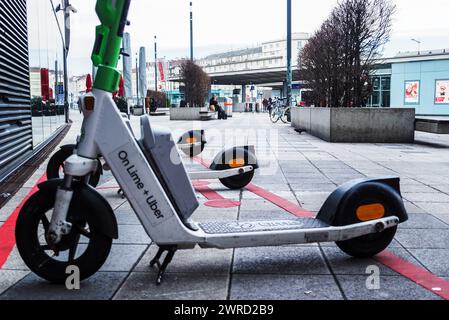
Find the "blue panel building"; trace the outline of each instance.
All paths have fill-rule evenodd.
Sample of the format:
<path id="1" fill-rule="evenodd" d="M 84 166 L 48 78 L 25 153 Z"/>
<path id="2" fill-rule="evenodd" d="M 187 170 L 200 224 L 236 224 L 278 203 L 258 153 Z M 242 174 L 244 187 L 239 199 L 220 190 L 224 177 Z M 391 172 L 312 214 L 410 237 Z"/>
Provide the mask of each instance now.
<path id="1" fill-rule="evenodd" d="M 415 107 L 418 115 L 441 116 L 449 116 L 449 50 L 437 50 L 437 51 L 403 54 L 386 60 L 379 67 L 374 78 L 373 85 L 374 93 L 369 104 L 372 106 L 385 107 Z"/>

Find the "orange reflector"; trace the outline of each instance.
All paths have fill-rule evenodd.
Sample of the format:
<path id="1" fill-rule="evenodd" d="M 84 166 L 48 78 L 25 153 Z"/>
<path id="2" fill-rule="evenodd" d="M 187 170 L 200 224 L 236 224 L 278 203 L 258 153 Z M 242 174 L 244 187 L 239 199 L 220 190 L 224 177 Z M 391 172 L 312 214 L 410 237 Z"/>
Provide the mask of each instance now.
<path id="1" fill-rule="evenodd" d="M 95 98 L 92 96 L 88 96 L 84 98 L 84 102 L 85 108 L 87 111 L 93 111 L 95 106 Z"/>
<path id="2" fill-rule="evenodd" d="M 197 139 L 193 137 L 194 138 L 187 138 L 186 142 L 188 143 L 186 144 L 193 144 L 197 143 Z"/>
<path id="3" fill-rule="evenodd" d="M 369 221 L 383 218 L 385 215 L 385 209 L 383 205 L 378 203 L 379 204 L 374 204 L 366 205 L 362 206 L 357 209 L 357 216 L 360 221 Z"/>
<path id="4" fill-rule="evenodd" d="M 243 167 L 245 164 L 245 160 L 243 159 L 234 159 L 229 162 L 229 166 L 232 168 L 236 168 Z"/>

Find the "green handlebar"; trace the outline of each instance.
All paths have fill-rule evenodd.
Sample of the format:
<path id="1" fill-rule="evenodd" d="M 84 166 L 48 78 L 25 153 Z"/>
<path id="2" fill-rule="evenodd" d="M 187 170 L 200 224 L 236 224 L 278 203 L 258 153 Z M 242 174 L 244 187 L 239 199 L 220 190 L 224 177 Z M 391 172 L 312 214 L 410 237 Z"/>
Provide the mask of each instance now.
<path id="1" fill-rule="evenodd" d="M 124 29 L 127 23 L 127 17 L 131 0 L 97 0 L 96 7 L 96 11 L 101 23 L 96 29 L 96 38 L 92 56 L 92 62 L 98 69 L 94 84 L 94 88 L 110 92 L 114 92 L 118 89 L 120 78 L 120 72 L 116 69 L 121 52 L 123 35 Z"/>

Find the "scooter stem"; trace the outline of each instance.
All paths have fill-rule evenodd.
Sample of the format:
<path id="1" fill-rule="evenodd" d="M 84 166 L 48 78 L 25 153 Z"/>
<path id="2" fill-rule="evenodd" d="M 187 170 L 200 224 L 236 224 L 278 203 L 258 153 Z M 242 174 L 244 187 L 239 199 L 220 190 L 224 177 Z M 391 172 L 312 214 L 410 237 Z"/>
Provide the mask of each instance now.
<path id="1" fill-rule="evenodd" d="M 96 7 L 96 12 L 102 24 L 96 27 L 96 38 L 92 56 L 92 63 L 99 68 L 94 83 L 94 88 L 110 92 L 114 92 L 118 89 L 120 78 L 120 72 L 116 69 L 121 52 L 124 29 L 128 22 L 127 17 L 131 0 L 97 0 Z"/>

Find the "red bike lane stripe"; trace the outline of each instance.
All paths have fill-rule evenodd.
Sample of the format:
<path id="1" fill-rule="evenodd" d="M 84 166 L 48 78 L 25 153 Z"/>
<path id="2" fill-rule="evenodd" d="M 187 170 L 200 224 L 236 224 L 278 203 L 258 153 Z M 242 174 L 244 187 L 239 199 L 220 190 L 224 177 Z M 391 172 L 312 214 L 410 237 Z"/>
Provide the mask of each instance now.
<path id="1" fill-rule="evenodd" d="M 237 201 L 230 200 L 225 198 L 215 191 L 209 187 L 210 182 L 206 181 L 194 181 L 193 185 L 196 191 L 202 194 L 208 201 L 204 205 L 209 207 L 218 208 L 223 208 L 223 209 L 227 208 L 238 207 L 241 203 Z"/>
<path id="2" fill-rule="evenodd" d="M 307 210 L 306 210 L 286 199 L 279 196 L 260 187 L 253 184 L 250 184 L 245 188 L 249 191 L 270 202 L 283 209 L 293 215 L 298 217 L 313 218 L 317 215 Z"/>
<path id="3" fill-rule="evenodd" d="M 437 276 L 420 266 L 418 266 L 399 257 L 390 251 L 386 250 L 375 257 L 375 260 L 420 286 L 445 299 L 445 300 L 449 300 L 449 281 L 446 280 Z M 316 216 L 314 214 L 287 200 L 251 183 L 246 189 L 251 192 L 274 204 L 295 216 L 308 218 Z M 207 161 L 196 157 L 194 160 L 208 167 Z"/>
<path id="4" fill-rule="evenodd" d="M 421 267 L 418 266 L 399 257 L 390 251 L 387 250 L 373 258 L 377 261 L 403 276 L 444 299 L 449 301 L 449 281 L 446 280 L 435 275 Z"/>
<path id="5" fill-rule="evenodd" d="M 17 219 L 20 212 L 23 206 L 26 202 L 34 193 L 38 191 L 38 185 L 41 183 L 47 181 L 45 173 L 32 189 L 29 194 L 25 197 L 17 208 L 12 212 L 7 220 L 0 228 L 0 270 L 3 267 L 10 255 L 14 248 L 16 244 L 15 233 L 15 228 Z"/>

